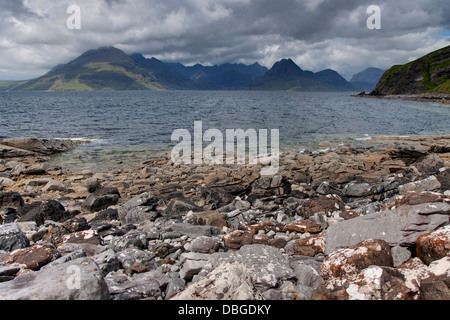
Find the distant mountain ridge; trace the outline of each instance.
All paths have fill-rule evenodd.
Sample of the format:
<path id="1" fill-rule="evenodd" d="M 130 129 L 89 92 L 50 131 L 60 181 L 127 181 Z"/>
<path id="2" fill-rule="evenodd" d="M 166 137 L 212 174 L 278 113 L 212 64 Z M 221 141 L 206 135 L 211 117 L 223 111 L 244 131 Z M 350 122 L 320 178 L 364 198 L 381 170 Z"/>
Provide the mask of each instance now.
<path id="1" fill-rule="evenodd" d="M 360 90 L 360 87 L 353 85 L 346 80 L 334 70 L 328 69 L 316 73 L 309 71 L 304 71 L 290 59 L 283 59 L 280 61 L 276 62 L 272 68 L 261 78 L 251 85 L 248 89 L 261 90 L 281 90 L 304 91 L 353 91 Z"/>
<path id="2" fill-rule="evenodd" d="M 99 90 L 286 90 L 309 91 L 358 91 L 362 87 L 347 81 L 335 71 L 329 69 L 318 72 L 304 71 L 290 59 L 284 59 L 275 63 L 270 70 L 256 63 L 251 65 L 237 64 L 225 64 L 217 66 L 204 66 L 199 64 L 192 66 L 185 66 L 179 63 L 167 63 L 154 58 L 149 59 L 138 53 L 128 55 L 121 50 L 113 47 L 104 47 L 88 51 L 66 64 L 58 65 L 42 76 L 28 81 L 5 83 L 0 88 L 4 90 L 25 91 L 76 91 Z"/>
<path id="3" fill-rule="evenodd" d="M 180 74 L 194 81 L 200 82 L 205 86 L 220 89 L 239 89 L 250 84 L 263 75 L 269 70 L 267 68 L 255 63 L 249 66 L 242 64 L 232 64 L 228 63 L 217 66 L 204 66 L 200 64 L 197 64 L 193 66 L 185 66 L 180 63 L 169 63 L 167 64 Z"/>
<path id="4" fill-rule="evenodd" d="M 364 88 L 364 90 L 368 91 L 369 92 L 375 89 L 376 86 L 378 82 L 386 70 L 379 69 L 379 68 L 370 67 L 356 74 L 351 78 L 350 82 Z"/>

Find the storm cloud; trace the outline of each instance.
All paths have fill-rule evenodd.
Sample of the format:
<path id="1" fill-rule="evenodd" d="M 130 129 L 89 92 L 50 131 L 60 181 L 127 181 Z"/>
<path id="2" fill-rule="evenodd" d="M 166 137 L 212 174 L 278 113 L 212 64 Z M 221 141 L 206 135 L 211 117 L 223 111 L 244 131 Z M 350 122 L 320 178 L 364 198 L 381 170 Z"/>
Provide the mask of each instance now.
<path id="1" fill-rule="evenodd" d="M 18 1 L 0 0 L 0 79 L 27 79 L 41 75 L 57 64 L 68 62 L 85 51 L 107 45 L 115 46 L 130 54 L 137 52 L 166 61 L 176 61 L 189 65 L 197 63 L 211 65 L 229 62 L 250 64 L 257 62 L 270 68 L 274 62 L 283 58 L 292 58 L 301 68 L 315 71 L 332 68 L 348 78 L 353 74 L 371 66 L 385 68 L 417 58 L 431 51 L 450 45 L 450 5 L 447 0 L 400 0 L 396 1 L 378 0 L 359 1 L 313 0 L 167 0 L 163 1 L 149 0 L 24 0 Z M 365 24 L 369 16 L 367 9 L 371 4 L 381 7 L 381 30 L 369 30 Z M 66 12 L 69 5 L 78 5 L 81 10 L 81 30 L 69 30 L 65 24 L 70 15 Z"/>

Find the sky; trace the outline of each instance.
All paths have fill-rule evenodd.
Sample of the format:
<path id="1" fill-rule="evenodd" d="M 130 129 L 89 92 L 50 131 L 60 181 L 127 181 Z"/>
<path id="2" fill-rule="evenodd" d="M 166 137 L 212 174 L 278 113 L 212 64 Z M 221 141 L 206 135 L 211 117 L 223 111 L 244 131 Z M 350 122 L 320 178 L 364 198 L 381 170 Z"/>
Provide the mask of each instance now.
<path id="1" fill-rule="evenodd" d="M 57 64 L 67 63 L 88 50 L 106 46 L 115 46 L 129 54 L 136 53 L 170 62 L 180 62 L 186 65 L 196 64 L 211 65 L 227 63 L 261 64 L 269 68 L 277 61 L 286 58 L 292 58 L 302 69 L 316 72 L 329 68 L 335 70 L 348 79 L 354 74 L 368 67 L 387 69 L 396 64 L 404 64 L 437 49 L 450 45 L 450 0 L 344 0 L 136 0 L 0 0 L 0 80 L 21 80 L 34 78 L 44 74 Z M 367 10 L 373 4 L 380 8 L 380 29 L 368 29 L 367 21 L 374 17 Z M 74 5 L 80 9 L 79 17 L 67 8 Z M 68 22 L 80 22 L 79 28 L 68 27 Z"/>

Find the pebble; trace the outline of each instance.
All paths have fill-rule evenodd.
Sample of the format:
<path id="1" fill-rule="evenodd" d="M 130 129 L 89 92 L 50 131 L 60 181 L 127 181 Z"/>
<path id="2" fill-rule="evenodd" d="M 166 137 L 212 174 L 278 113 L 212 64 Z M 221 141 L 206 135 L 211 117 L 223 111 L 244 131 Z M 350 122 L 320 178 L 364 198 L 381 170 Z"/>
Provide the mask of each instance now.
<path id="1" fill-rule="evenodd" d="M 30 293 L 37 294 L 35 288 L 53 272 L 63 279 L 62 266 L 76 266 L 79 262 L 90 274 L 85 285 L 91 285 L 90 299 L 167 299 L 174 297 L 221 299 L 228 295 L 214 289 L 233 290 L 228 296 L 232 298 L 243 297 L 253 300 L 262 298 L 281 299 L 413 299 L 437 297 L 433 288 L 450 277 L 450 264 L 444 259 L 450 252 L 449 237 L 436 242 L 433 237 L 439 237 L 434 221 L 438 221 L 441 228 L 449 225 L 450 207 L 450 190 L 442 190 L 448 167 L 429 173 L 438 156 L 445 165 L 450 160 L 447 154 L 439 154 L 415 167 L 410 151 L 415 149 L 426 152 L 428 146 L 449 144 L 449 137 L 432 137 L 427 139 L 381 138 L 375 148 L 343 146 L 336 148 L 331 142 L 323 142 L 321 151 L 302 154 L 287 152 L 281 156 L 279 173 L 273 177 L 262 177 L 251 167 L 172 166 L 164 159 L 150 159 L 134 167 L 102 172 L 70 173 L 58 168 L 58 176 L 27 179 L 13 174 L 35 164 L 33 158 L 0 160 L 4 172 L 11 174 L 10 178 L 0 178 L 0 199 L 4 199 L 4 206 L 0 203 L 0 222 L 13 220 L 0 226 L 0 296 L 6 299 L 26 296 L 26 289 L 17 292 L 16 282 L 30 281 Z M 341 240 L 330 235 L 349 226 L 361 226 L 363 222 L 384 212 L 401 217 L 406 213 L 415 219 L 424 211 L 430 219 L 420 218 L 417 236 L 423 235 L 420 245 L 423 255 L 414 251 L 416 238 L 409 236 L 406 243 L 377 239 L 361 239 L 362 243 L 346 245 L 329 242 Z M 66 210 L 64 214 L 43 214 L 57 221 L 46 221 L 39 227 L 36 221 L 14 222 L 41 202 L 57 199 Z M 55 259 L 41 259 L 39 265 L 27 260 L 27 265 L 39 270 L 31 270 L 12 264 L 11 251 L 19 249 L 32 251 L 38 243 L 45 243 Z M 218 271 L 224 270 L 219 279 L 231 277 L 233 283 L 219 282 L 216 287 L 208 282 Z M 383 233 L 397 239 L 400 232 L 387 223 Z M 82 205 L 89 196 L 91 201 L 106 197 L 97 207 Z M 119 214 L 110 216 L 98 214 L 103 209 L 117 209 Z M 48 298 L 57 295 L 50 285 L 45 292 Z M 34 274 L 39 278 L 33 280 L 22 277 L 21 273 Z M 57 247 L 57 239 L 69 241 Z M 7 192 L 16 192 L 14 203 L 11 194 L 3 196 Z M 423 199 L 434 202 L 414 203 Z M 198 292 L 203 284 L 208 290 Z M 334 272 L 325 269 L 332 264 Z M 86 225 L 81 222 L 80 217 L 85 217 Z M 111 202 L 109 193 L 116 195 Z M 313 229 L 302 230 L 301 225 Z M 62 290 L 56 284 L 54 290 Z M 15 206 L 10 208 L 7 201 Z"/>

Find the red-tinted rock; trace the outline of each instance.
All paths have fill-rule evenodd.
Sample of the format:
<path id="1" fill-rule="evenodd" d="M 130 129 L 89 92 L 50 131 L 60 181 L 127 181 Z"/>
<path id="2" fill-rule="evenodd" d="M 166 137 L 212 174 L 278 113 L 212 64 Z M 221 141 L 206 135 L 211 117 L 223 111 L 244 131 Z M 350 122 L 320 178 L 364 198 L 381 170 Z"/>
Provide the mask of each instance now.
<path id="1" fill-rule="evenodd" d="M 286 232 L 286 231 L 293 232 L 305 233 L 307 232 L 313 234 L 321 232 L 321 225 L 316 223 L 309 220 L 302 220 L 302 221 L 291 223 L 285 226 L 284 225 L 283 231 Z"/>
<path id="2" fill-rule="evenodd" d="M 34 270 L 34 271 L 38 270 L 45 265 L 60 257 L 60 253 L 49 244 L 40 244 L 30 247 L 14 251 L 7 255 L 1 258 L 5 264 L 9 265 L 13 264 L 17 264 L 24 265 L 25 269 Z"/>
<path id="3" fill-rule="evenodd" d="M 426 191 L 422 192 L 409 192 L 404 195 L 398 197 L 390 207 L 394 206 L 392 205 L 398 206 L 406 204 L 409 205 L 414 205 L 426 203 L 443 202 L 446 197 L 442 194 L 434 192 Z"/>
<path id="4" fill-rule="evenodd" d="M 257 244 L 268 245 L 269 243 L 270 237 L 265 234 L 256 234 L 252 236 L 254 237 L 253 238 L 252 242 L 253 244 Z"/>
<path id="5" fill-rule="evenodd" d="M 247 231 L 240 230 L 236 230 L 224 236 L 224 243 L 226 248 L 231 249 L 238 249 L 245 245 L 250 244 L 252 244 L 252 239 L 253 237 L 251 232 Z"/>
<path id="6" fill-rule="evenodd" d="M 384 240 L 365 240 L 354 246 L 336 250 L 326 257 L 321 267 L 321 275 L 324 279 L 328 279 L 332 277 L 347 277 L 358 273 L 362 270 L 372 265 L 393 267 L 393 259 L 389 245 Z"/>
<path id="7" fill-rule="evenodd" d="M 320 253 L 324 253 L 325 243 L 325 236 L 322 232 L 322 234 L 318 234 L 295 242 L 293 247 L 294 255 L 300 255 L 309 256 L 313 257 Z"/>
<path id="8" fill-rule="evenodd" d="M 401 274 L 393 268 L 376 266 L 371 266 L 362 270 L 348 279 L 332 278 L 317 288 L 312 295 L 312 300 L 410 300 L 414 299 L 414 294 L 408 287 L 403 279 Z"/>
<path id="9" fill-rule="evenodd" d="M 97 245 L 101 245 L 103 241 L 99 234 L 94 230 L 90 229 L 92 230 L 81 231 L 73 233 L 63 236 L 62 241 L 63 239 L 63 243 L 84 243 Z"/>
<path id="10" fill-rule="evenodd" d="M 424 263 L 428 265 L 432 262 L 440 259 L 444 257 L 450 253 L 450 225 L 448 225 L 439 229 L 421 236 L 416 240 L 416 247 L 417 255 Z"/>

